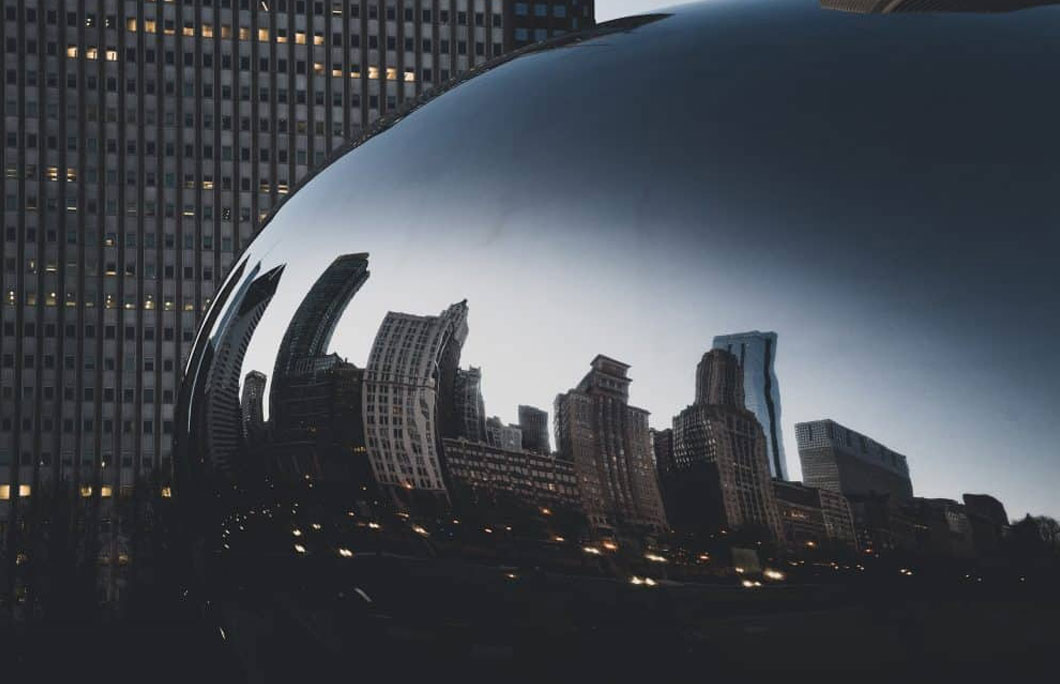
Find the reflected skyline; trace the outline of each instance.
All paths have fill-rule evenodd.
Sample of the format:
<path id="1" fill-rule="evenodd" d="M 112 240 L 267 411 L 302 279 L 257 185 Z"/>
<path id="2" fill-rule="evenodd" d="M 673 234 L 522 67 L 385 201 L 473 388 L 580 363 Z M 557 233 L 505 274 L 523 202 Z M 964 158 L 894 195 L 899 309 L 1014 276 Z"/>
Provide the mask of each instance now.
<path id="1" fill-rule="evenodd" d="M 999 28 L 1021 32 L 1023 53 L 1049 55 L 1052 38 L 1035 15 L 1055 8 L 988 16 L 946 15 L 947 34 L 923 22 L 820 12 L 815 3 L 742 3 L 740 17 L 760 16 L 750 33 L 721 2 L 681 11 L 695 31 L 674 31 L 665 17 L 627 31 L 528 54 L 466 81 L 362 144 L 307 184 L 283 206 L 252 248 L 267 262 L 300 264 L 263 318 L 243 370 L 269 368 L 270 349 L 299 306 L 292 292 L 306 291 L 325 266 L 314 252 L 330 240 L 372 254 L 372 275 L 346 309 L 329 350 L 358 365 L 366 363 L 373 334 L 388 311 L 432 312 L 467 297 L 469 334 L 460 363 L 480 368 L 487 413 L 515 423 L 518 404 L 546 407 L 582 370 L 584 360 L 602 352 L 631 364 L 631 403 L 648 409 L 650 426 L 665 429 L 693 392 L 687 372 L 717 335 L 756 329 L 779 332 L 776 372 L 783 390 L 783 440 L 794 444 L 794 423 L 829 418 L 882 439 L 909 458 L 919 492 L 931 497 L 990 490 L 1019 512 L 1057 512 L 1048 482 L 1060 478 L 1053 418 L 1060 410 L 1052 380 L 1060 373 L 1050 342 L 1057 336 L 1055 255 L 1058 211 L 1047 199 L 1056 180 L 1058 97 L 1035 86 L 1056 77 L 1056 62 L 966 47 L 998 40 Z M 630 73 L 672 95 L 664 122 L 655 102 L 627 97 Z M 271 229 L 290 214 L 315 237 L 291 241 Z M 715 64 L 739 61 L 754 78 L 736 78 Z M 831 41 L 826 48 L 799 28 L 810 20 Z M 999 126 L 1030 98 L 1037 107 L 1020 109 L 1020 126 Z M 594 102 L 557 126 L 553 113 Z M 824 103 L 823 116 L 807 117 L 806 102 Z M 798 460 L 787 454 L 791 478 L 799 479 Z M 863 33 L 847 31 L 851 21 L 863 22 Z"/>

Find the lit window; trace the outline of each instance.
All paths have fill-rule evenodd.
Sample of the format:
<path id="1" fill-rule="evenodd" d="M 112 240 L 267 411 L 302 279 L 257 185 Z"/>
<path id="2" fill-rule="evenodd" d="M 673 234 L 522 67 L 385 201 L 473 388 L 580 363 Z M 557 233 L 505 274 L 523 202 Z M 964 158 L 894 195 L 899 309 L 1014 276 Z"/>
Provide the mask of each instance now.
<path id="1" fill-rule="evenodd" d="M 137 20 L 134 18 L 128 18 L 126 22 L 126 26 L 127 30 L 133 32 L 137 31 Z"/>
<path id="2" fill-rule="evenodd" d="M 397 80 L 397 69 L 392 67 L 388 67 L 386 71 L 387 75 L 387 80 Z"/>
<path id="3" fill-rule="evenodd" d="M 269 30 L 266 28 L 258 28 L 258 41 L 269 41 Z"/>
<path id="4" fill-rule="evenodd" d="M 68 57 L 72 58 L 76 58 L 78 55 L 78 47 L 72 45 L 67 48 L 66 53 Z"/>

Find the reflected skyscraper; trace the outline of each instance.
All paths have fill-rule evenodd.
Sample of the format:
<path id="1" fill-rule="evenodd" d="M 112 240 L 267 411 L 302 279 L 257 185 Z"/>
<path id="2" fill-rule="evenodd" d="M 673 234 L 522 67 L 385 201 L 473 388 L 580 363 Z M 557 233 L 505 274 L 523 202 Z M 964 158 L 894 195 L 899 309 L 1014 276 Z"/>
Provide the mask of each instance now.
<path id="1" fill-rule="evenodd" d="M 523 448 L 543 454 L 550 454 L 550 445 L 548 431 L 548 413 L 533 406 L 519 405 L 518 411 L 519 426 L 522 431 Z"/>
<path id="2" fill-rule="evenodd" d="M 449 307 L 438 316 L 423 316 L 394 312 L 387 313 L 375 338 L 365 372 L 363 409 L 367 451 L 376 482 L 384 488 L 446 493 L 441 440 L 443 416 L 454 415 L 452 389 L 462 346 L 468 334 L 467 316 L 468 306 L 466 300 Z"/>
<path id="3" fill-rule="evenodd" d="M 863 496 L 886 495 L 907 499 L 914 496 L 906 457 L 891 450 L 872 439 L 830 420 L 796 423 L 795 428 L 804 481 L 807 485 L 839 492 L 847 496 Z"/>
<path id="4" fill-rule="evenodd" d="M 765 433 L 753 413 L 743 406 L 743 374 L 736 356 L 719 348 L 705 353 L 697 367 L 697 401 L 674 418 L 672 438 L 672 471 L 666 479 L 667 511 L 673 525 L 689 530 L 708 531 L 754 527 L 767 530 L 776 538 L 783 538 L 767 462 Z"/>
<path id="5" fill-rule="evenodd" d="M 353 296 L 369 277 L 367 253 L 343 255 L 335 259 L 314 284 L 300 304 L 287 328 L 280 346 L 274 370 L 273 381 L 280 380 L 289 373 L 294 372 L 294 366 L 299 360 L 320 357 L 326 354 L 335 327 Z"/>
<path id="6" fill-rule="evenodd" d="M 243 388 L 240 401 L 243 421 L 243 436 L 248 444 L 259 442 L 264 436 L 265 425 L 264 420 L 264 395 L 267 382 L 267 377 L 261 372 L 252 370 L 246 374 L 243 384 Z"/>
<path id="7" fill-rule="evenodd" d="M 206 415 L 205 434 L 209 453 L 215 466 L 224 470 L 231 470 L 236 452 L 242 444 L 243 432 L 243 413 L 240 403 L 239 388 L 244 357 L 255 330 L 276 291 L 285 267 L 279 266 L 255 278 L 257 266 L 246 281 L 244 289 L 236 294 L 239 302 L 232 314 L 223 319 L 216 335 L 211 338 L 212 360 L 206 378 L 204 393 L 208 410 Z"/>
<path id="8" fill-rule="evenodd" d="M 481 368 L 470 367 L 466 370 L 458 368 L 454 380 L 454 409 L 456 416 L 457 433 L 452 435 L 445 434 L 444 437 L 461 437 L 474 442 L 484 442 L 486 438 L 485 411 L 483 398 L 481 390 Z"/>
<path id="9" fill-rule="evenodd" d="M 716 336 L 713 341 L 713 348 L 727 351 L 738 358 L 743 375 L 743 405 L 754 414 L 765 432 L 767 457 L 771 476 L 778 479 L 787 480 L 788 476 L 782 435 L 780 393 L 774 366 L 778 335 L 774 332 L 749 331 L 744 333 Z M 697 376 L 697 395 L 700 382 Z"/>
<path id="10" fill-rule="evenodd" d="M 628 405 L 629 384 L 628 365 L 599 354 L 591 363 L 591 370 L 574 389 L 557 396 L 555 403 L 555 424 L 557 448 L 561 457 L 573 461 L 584 508 L 591 528 L 607 535 L 630 527 L 662 532 L 667 526 L 653 460 L 648 425 L 648 411 Z"/>

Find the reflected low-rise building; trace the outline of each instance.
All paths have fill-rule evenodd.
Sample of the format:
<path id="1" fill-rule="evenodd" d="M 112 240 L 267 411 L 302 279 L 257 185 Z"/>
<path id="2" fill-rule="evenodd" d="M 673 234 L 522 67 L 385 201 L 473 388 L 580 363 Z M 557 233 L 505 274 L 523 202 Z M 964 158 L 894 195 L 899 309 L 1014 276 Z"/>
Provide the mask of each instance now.
<path id="1" fill-rule="evenodd" d="M 474 504 L 497 504 L 507 499 L 529 507 L 559 507 L 579 511 L 581 504 L 574 464 L 561 458 L 523 449 L 512 449 L 464 439 L 443 439 L 443 445 L 449 478 L 456 497 Z"/>
<path id="2" fill-rule="evenodd" d="M 831 544 L 846 547 L 854 547 L 856 543 L 854 523 L 850 505 L 842 495 L 831 491 L 808 487 L 800 483 L 774 480 L 772 485 L 785 542 L 791 547 Z"/>

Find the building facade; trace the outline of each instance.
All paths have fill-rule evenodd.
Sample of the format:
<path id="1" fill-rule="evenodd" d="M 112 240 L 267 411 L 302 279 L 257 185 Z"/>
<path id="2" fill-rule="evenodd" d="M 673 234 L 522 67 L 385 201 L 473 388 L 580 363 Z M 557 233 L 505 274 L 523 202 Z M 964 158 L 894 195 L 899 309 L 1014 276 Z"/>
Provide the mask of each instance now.
<path id="1" fill-rule="evenodd" d="M 753 331 L 744 333 L 718 336 L 713 339 L 713 348 L 723 350 L 733 354 L 738 358 L 743 377 L 743 405 L 754 414 L 763 428 L 766 438 L 766 446 L 771 476 L 778 479 L 787 480 L 788 476 L 782 432 L 780 393 L 774 365 L 777 346 L 777 333 Z"/>
<path id="2" fill-rule="evenodd" d="M 654 464 L 648 427 L 648 411 L 628 405 L 629 376 L 628 365 L 599 354 L 591 363 L 591 370 L 574 389 L 556 397 L 554 413 L 557 449 L 561 458 L 571 461 L 576 471 L 583 508 L 591 528 L 598 533 L 611 534 L 624 529 L 665 530 L 667 525 Z"/>
<path id="3" fill-rule="evenodd" d="M 797 423 L 795 429 L 804 481 L 807 485 L 852 496 L 888 494 L 901 498 L 912 498 L 913 491 L 906 457 L 896 453 L 874 440 L 830 420 Z"/>
<path id="4" fill-rule="evenodd" d="M 78 0 L 8 0 L 2 4 L 3 135 L 0 164 L 3 168 L 0 396 L 0 552 L 18 545 L 11 521 L 37 488 L 55 488 L 83 478 L 101 479 L 110 492 L 127 493 L 137 480 L 170 479 L 174 412 L 181 372 L 202 314 L 238 254 L 267 216 L 307 175 L 379 119 L 429 90 L 527 42 L 592 26 L 593 2 L 547 0 L 517 8 L 505 0 L 395 1 L 381 0 Z"/>
<path id="5" fill-rule="evenodd" d="M 383 488 L 414 490 L 445 494 L 440 422 L 444 413 L 452 413 L 452 387 L 462 346 L 468 334 L 467 318 L 468 308 L 465 301 L 450 306 L 438 316 L 420 316 L 402 313 L 389 312 L 384 319 L 374 341 L 364 375 L 363 415 L 367 452 L 376 483 Z"/>
<path id="6" fill-rule="evenodd" d="M 486 439 L 486 443 L 498 448 L 509 450 L 523 450 L 522 430 L 517 425 L 505 425 L 499 417 L 493 416 L 486 420 L 485 427 Z"/>
<path id="7" fill-rule="evenodd" d="M 461 437 L 474 442 L 482 442 L 486 440 L 486 420 L 483 396 L 481 390 L 481 368 L 471 367 L 465 370 L 458 368 L 454 382 L 454 409 L 456 414 L 457 428 L 456 434 L 444 436 L 451 437 Z"/>
<path id="8" fill-rule="evenodd" d="M 697 368 L 697 401 L 673 419 L 673 473 L 669 479 L 668 493 L 671 497 L 667 507 L 673 526 L 689 530 L 708 531 L 751 527 L 766 531 L 777 539 L 783 539 L 770 476 L 764 431 L 753 413 L 742 407 L 743 377 L 737 357 L 726 351 L 714 349 L 705 354 Z"/>
<path id="9" fill-rule="evenodd" d="M 548 413 L 535 407 L 520 404 L 518 408 L 518 425 L 522 432 L 523 448 L 543 454 L 551 454 L 548 426 Z"/>
<path id="10" fill-rule="evenodd" d="M 807 545 L 819 545 L 830 544 L 852 548 L 857 544 L 852 511 L 844 496 L 829 491 L 808 487 L 796 482 L 774 480 L 772 484 L 778 509 L 778 514 L 787 544 L 794 548 Z"/>
<path id="11" fill-rule="evenodd" d="M 464 439 L 443 439 L 443 446 L 451 484 L 456 489 L 463 488 L 470 493 L 475 501 L 492 502 L 508 498 L 533 507 L 562 507 L 575 510 L 581 507 L 574 464 L 554 456 L 523 449 L 513 450 Z"/>

